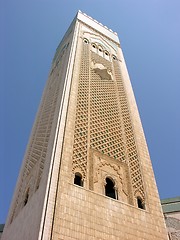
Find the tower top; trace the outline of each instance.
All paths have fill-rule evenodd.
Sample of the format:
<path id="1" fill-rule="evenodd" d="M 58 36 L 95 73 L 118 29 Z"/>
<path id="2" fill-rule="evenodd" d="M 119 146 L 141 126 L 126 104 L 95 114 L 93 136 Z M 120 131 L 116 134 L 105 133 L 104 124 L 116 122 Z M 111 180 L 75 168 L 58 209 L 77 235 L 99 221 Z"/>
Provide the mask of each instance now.
<path id="1" fill-rule="evenodd" d="M 76 17 L 77 19 L 83 22 L 89 26 L 95 29 L 99 32 L 107 36 L 111 39 L 119 44 L 120 44 L 118 37 L 116 32 L 113 31 L 106 26 L 105 26 L 101 23 L 84 13 L 83 13 L 79 10 Z"/>

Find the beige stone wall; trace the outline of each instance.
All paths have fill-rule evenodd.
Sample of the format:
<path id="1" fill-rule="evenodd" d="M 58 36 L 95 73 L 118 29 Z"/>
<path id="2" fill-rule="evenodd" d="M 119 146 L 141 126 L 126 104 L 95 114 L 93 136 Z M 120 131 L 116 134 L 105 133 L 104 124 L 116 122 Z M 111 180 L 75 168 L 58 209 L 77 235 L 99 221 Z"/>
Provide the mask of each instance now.
<path id="1" fill-rule="evenodd" d="M 127 108 L 129 113 L 131 128 L 135 141 L 136 154 L 138 157 L 136 163 L 135 170 L 138 169 L 138 178 L 141 186 L 135 184 L 136 178 L 134 178 L 134 186 L 132 181 L 133 175 L 133 169 L 128 166 L 131 164 L 131 152 L 125 152 L 125 161 L 114 163 L 119 160 L 113 157 L 111 150 L 103 155 L 101 148 L 93 150 L 93 155 L 91 148 L 91 136 L 87 135 L 83 139 L 76 131 L 79 118 L 77 113 L 86 111 L 82 108 L 77 107 L 81 100 L 78 94 L 81 94 L 82 81 L 79 72 L 85 71 L 86 75 L 85 84 L 90 87 L 86 81 L 90 83 L 91 75 L 90 71 L 85 70 L 85 67 L 80 66 L 84 50 L 86 55 L 86 65 L 91 63 L 91 50 L 87 51 L 88 47 L 84 47 L 83 38 L 85 37 L 89 40 L 88 36 L 95 35 L 99 42 L 101 38 L 90 29 L 81 25 L 81 30 L 77 47 L 73 76 L 66 124 L 58 187 L 52 233 L 52 240 L 75 239 L 139 239 L 139 240 L 162 239 L 167 240 L 168 238 L 157 189 L 150 159 L 142 127 L 132 89 L 121 49 L 117 47 L 117 50 L 112 50 L 111 54 L 116 54 L 118 60 L 121 73 L 121 77 L 127 98 Z M 126 198 L 122 189 L 119 192 L 120 197 L 116 200 L 105 196 L 103 184 L 96 185 L 96 172 L 92 173 L 94 167 L 101 157 L 106 162 L 104 171 L 117 178 L 118 186 L 122 186 L 120 177 L 116 174 L 118 167 L 120 176 L 125 170 L 130 179 L 124 178 L 129 181 L 130 187 L 126 187 L 127 191 Z M 77 186 L 73 184 L 74 178 L 74 173 L 78 171 L 82 173 L 84 183 L 83 187 Z M 90 89 L 85 89 L 87 97 L 82 99 L 87 107 L 88 105 L 87 118 L 91 120 L 91 100 L 89 103 Z M 145 205 L 145 209 L 137 208 L 136 197 L 139 193 L 144 199 Z M 87 131 L 90 135 L 91 122 L 88 120 L 88 125 L 85 120 L 82 125 L 84 130 L 82 132 Z M 86 149 L 85 150 L 83 157 L 76 161 L 76 157 L 80 152 L 79 148 Z M 124 129 L 122 141 L 127 149 L 126 140 L 126 133 Z M 108 41 L 103 35 L 104 42 L 104 46 L 109 46 Z M 109 79 L 115 79 L 114 72 Z M 121 119 L 119 123 L 124 126 Z M 107 64 L 103 59 L 102 64 Z M 74 147 L 77 142 L 79 147 Z M 129 167 L 129 172 L 125 169 Z M 94 188 L 90 187 L 94 184 Z M 103 177 L 103 174 L 98 175 Z M 93 179 L 91 184 L 92 175 Z"/>
<path id="2" fill-rule="evenodd" d="M 53 239 L 102 239 L 102 240 L 109 239 L 139 239 L 144 240 L 157 239 L 161 240 L 167 238 L 159 213 L 154 214 L 137 208 L 96 193 L 90 191 L 64 182 L 64 188 L 61 188 L 58 196 L 61 200 L 57 203 L 58 210 L 56 214 L 56 219 L 54 229 Z"/>

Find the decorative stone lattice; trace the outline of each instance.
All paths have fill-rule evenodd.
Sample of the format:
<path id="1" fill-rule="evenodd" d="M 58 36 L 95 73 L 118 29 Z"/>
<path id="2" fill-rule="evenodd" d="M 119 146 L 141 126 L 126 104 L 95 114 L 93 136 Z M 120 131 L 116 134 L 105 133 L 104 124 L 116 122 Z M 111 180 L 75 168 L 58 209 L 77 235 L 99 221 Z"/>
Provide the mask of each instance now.
<path id="1" fill-rule="evenodd" d="M 75 128 L 73 158 L 73 170 L 74 174 L 77 169 L 83 174 L 83 178 L 85 178 L 87 169 L 87 163 L 88 143 L 90 148 L 98 151 L 105 155 L 123 162 L 129 162 L 129 170 L 131 177 L 131 181 L 134 197 L 141 197 L 143 202 L 145 198 L 144 191 L 139 161 L 135 142 L 133 129 L 128 106 L 127 98 L 121 77 L 121 73 L 117 59 L 118 58 L 114 58 L 113 63 L 94 52 L 89 50 L 89 44 L 83 42 L 82 56 L 79 81 Z M 115 79 L 113 79 L 112 68 L 114 66 Z M 100 71 L 106 71 L 111 73 L 112 78 L 106 73 Z M 91 52 L 91 66 L 89 60 L 89 52 Z M 108 79 L 104 79 L 106 75 Z M 88 116 L 88 110 L 89 112 L 89 119 Z M 89 125 L 89 131 L 88 128 L 88 123 Z"/>
<path id="2" fill-rule="evenodd" d="M 171 236 L 172 240 L 179 240 L 180 238 L 180 232 L 171 232 Z"/>
<path id="3" fill-rule="evenodd" d="M 78 94 L 77 105 L 76 110 L 76 114 L 75 131 L 74 135 L 73 156 L 73 172 L 74 172 L 80 169 L 83 179 L 86 177 L 87 157 L 87 153 L 88 131 L 88 106 L 89 84 L 89 48 L 88 44 L 83 42 L 82 56 L 81 63 L 79 79 Z"/>
<path id="4" fill-rule="evenodd" d="M 176 218 L 172 217 L 166 217 L 165 220 L 166 220 L 166 224 L 168 228 L 172 228 L 176 230 L 180 231 L 180 220 Z"/>
<path id="5" fill-rule="evenodd" d="M 122 135 L 120 113 L 118 107 L 117 98 L 117 94 L 115 82 L 111 79 L 106 80 L 102 80 L 100 76 L 91 68 L 90 103 L 90 144 L 91 148 L 98 150 L 103 153 L 118 160 L 125 161 L 125 156 L 124 145 Z M 111 69 L 111 63 L 103 58 L 92 52 L 92 61 L 99 62 L 103 64 L 107 68 Z"/>
<path id="6" fill-rule="evenodd" d="M 130 172 L 131 178 L 131 183 L 133 188 L 133 192 L 135 197 L 141 197 L 144 202 L 145 196 L 140 166 L 134 135 L 131 119 L 130 115 L 126 93 L 124 87 L 123 80 L 122 82 L 121 72 L 119 64 L 117 60 L 113 61 L 115 76 L 116 80 L 118 89 L 119 97 L 120 104 L 123 121 L 125 136 L 126 142 L 127 156 L 128 154 Z"/>
<path id="7" fill-rule="evenodd" d="M 40 106 L 39 112 L 37 116 L 35 124 L 32 131 L 31 142 L 29 143 L 29 147 L 26 154 L 26 160 L 22 178 L 20 184 L 12 217 L 11 218 L 11 223 L 15 216 L 17 216 L 19 212 L 24 205 L 24 199 L 28 188 L 29 189 L 28 200 L 32 197 L 33 194 L 39 187 L 46 157 L 48 144 L 52 127 L 52 123 L 54 118 L 54 115 L 57 104 L 57 100 L 59 92 L 60 86 L 60 82 L 59 77 L 63 70 L 65 63 L 65 59 L 66 55 L 63 47 L 63 55 L 59 53 L 60 54 L 53 66 L 48 82 L 48 86 L 44 95 L 44 97 Z"/>

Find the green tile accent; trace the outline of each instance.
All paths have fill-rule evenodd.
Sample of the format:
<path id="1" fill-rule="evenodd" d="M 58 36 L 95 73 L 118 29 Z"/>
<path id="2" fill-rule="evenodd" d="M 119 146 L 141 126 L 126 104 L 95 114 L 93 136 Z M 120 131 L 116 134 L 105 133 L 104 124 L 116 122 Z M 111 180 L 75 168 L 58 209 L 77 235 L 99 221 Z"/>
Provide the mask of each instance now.
<path id="1" fill-rule="evenodd" d="M 177 197 L 173 198 L 169 198 L 161 200 L 161 204 L 166 204 L 167 202 L 167 204 L 176 202 L 180 202 L 180 197 Z"/>
<path id="2" fill-rule="evenodd" d="M 175 197 L 177 198 L 170 198 L 162 200 L 161 199 L 162 210 L 163 208 L 163 213 L 177 212 L 180 211 L 180 197 Z"/>

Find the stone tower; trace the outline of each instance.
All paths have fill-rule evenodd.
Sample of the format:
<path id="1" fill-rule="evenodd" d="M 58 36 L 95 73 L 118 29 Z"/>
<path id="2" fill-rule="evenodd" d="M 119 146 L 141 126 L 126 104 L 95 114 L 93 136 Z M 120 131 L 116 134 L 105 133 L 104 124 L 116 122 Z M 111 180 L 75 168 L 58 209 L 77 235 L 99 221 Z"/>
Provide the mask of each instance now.
<path id="1" fill-rule="evenodd" d="M 53 61 L 47 84 L 45 88 L 24 159 L 7 221 L 2 238 L 4 240 L 89 240 L 125 239 L 138 240 L 168 240 L 159 198 L 148 151 L 134 96 L 117 34 L 85 14 L 79 11 L 58 47 Z"/>

